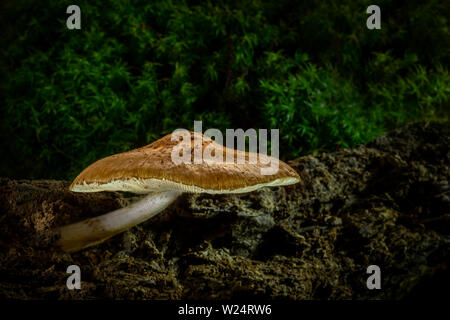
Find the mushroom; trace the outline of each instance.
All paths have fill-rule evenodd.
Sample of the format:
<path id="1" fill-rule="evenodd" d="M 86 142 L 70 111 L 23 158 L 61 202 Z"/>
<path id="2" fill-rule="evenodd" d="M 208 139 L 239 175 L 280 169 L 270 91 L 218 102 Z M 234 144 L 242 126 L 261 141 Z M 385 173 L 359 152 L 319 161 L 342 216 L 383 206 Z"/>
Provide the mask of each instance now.
<path id="1" fill-rule="evenodd" d="M 226 148 L 200 133 L 185 130 L 191 138 L 188 145 L 192 155 L 194 150 L 193 143 L 194 139 L 202 139 L 198 146 L 203 151 L 208 148 L 212 154 L 223 151 L 223 158 L 206 159 L 200 162 L 192 161 L 175 164 L 171 156 L 174 148 L 180 141 L 174 141 L 170 134 L 146 146 L 126 152 L 110 156 L 97 161 L 86 168 L 75 179 L 68 189 L 74 192 L 122 191 L 146 195 L 143 199 L 128 206 L 105 214 L 61 227 L 55 230 L 58 238 L 57 243 L 65 252 L 74 252 L 100 243 L 158 214 L 171 204 L 184 192 L 192 193 L 224 194 L 249 192 L 268 186 L 280 186 L 293 184 L 301 181 L 297 172 L 285 163 L 276 159 L 279 164 L 278 172 L 271 175 L 263 175 L 259 170 L 265 166 L 260 159 L 266 158 L 265 164 L 272 157 L 262 154 L 258 154 L 258 161 L 252 163 L 248 161 L 242 164 L 219 161 L 224 159 L 227 152 L 234 153 L 234 157 L 243 156 L 246 160 L 255 155 L 248 152 Z"/>

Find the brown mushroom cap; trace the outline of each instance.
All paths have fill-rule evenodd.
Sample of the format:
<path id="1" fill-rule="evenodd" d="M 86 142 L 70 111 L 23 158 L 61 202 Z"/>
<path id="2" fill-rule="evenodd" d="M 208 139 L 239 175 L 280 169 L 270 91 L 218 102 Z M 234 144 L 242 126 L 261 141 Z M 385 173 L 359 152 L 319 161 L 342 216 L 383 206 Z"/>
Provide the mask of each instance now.
<path id="1" fill-rule="evenodd" d="M 191 150 L 191 163 L 174 164 L 171 157 L 172 149 L 181 142 L 171 140 L 171 133 L 146 146 L 126 152 L 110 156 L 97 161 L 82 171 L 71 184 L 70 190 L 77 192 L 122 191 L 141 193 L 157 192 L 175 190 L 198 193 L 240 193 L 252 191 L 265 186 L 277 186 L 298 183 L 300 179 L 296 171 L 280 160 L 278 172 L 272 175 L 261 175 L 261 168 L 270 167 L 270 162 L 263 165 L 258 157 L 256 164 L 249 163 L 249 152 L 229 149 L 216 143 L 210 138 L 198 133 L 190 132 L 192 142 L 194 141 L 194 136 L 202 139 L 202 155 L 205 148 L 209 145 L 219 151 L 223 151 L 223 162 L 207 160 L 197 164 L 193 162 L 194 148 L 194 143 L 190 144 Z M 245 164 L 233 163 L 226 163 L 225 155 L 229 152 L 233 153 L 236 160 L 237 155 L 245 156 Z"/>

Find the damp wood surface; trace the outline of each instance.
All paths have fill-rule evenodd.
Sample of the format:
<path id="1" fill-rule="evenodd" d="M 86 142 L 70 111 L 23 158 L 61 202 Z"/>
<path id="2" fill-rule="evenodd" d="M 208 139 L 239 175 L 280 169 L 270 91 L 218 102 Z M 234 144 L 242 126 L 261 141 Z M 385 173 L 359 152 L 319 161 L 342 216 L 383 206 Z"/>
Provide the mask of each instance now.
<path id="1" fill-rule="evenodd" d="M 120 193 L 109 192 L 82 194 L 68 191 L 70 181 L 0 179 L 0 298 L 34 299 L 215 299 L 257 297 L 295 300 L 304 299 L 371 299 L 440 298 L 450 284 L 449 265 L 450 259 L 450 128 L 448 123 L 416 123 L 381 136 L 368 145 L 305 156 L 288 162 L 299 174 L 302 180 L 299 184 L 285 187 L 267 188 L 247 194 L 231 195 L 184 194 L 173 205 L 157 216 L 97 246 L 72 254 L 65 253 L 54 247 L 51 230 L 56 227 L 106 213 L 135 201 Z M 368 265 L 378 265 L 381 269 L 382 290 L 367 290 Z M 81 290 L 67 290 L 67 267 L 74 264 L 81 268 Z"/>

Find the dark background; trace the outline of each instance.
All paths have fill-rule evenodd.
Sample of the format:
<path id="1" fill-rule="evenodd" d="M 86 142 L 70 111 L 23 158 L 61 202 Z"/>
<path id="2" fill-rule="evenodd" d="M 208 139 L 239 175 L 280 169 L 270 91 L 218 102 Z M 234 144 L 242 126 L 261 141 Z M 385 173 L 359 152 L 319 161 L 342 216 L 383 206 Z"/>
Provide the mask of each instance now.
<path id="1" fill-rule="evenodd" d="M 381 30 L 368 30 L 366 9 L 374 1 L 213 1 L 39 1 L 16 1 L 3 1 L 0 7 L 0 145 L 1 150 L 0 175 L 15 178 L 48 178 L 71 179 L 82 169 L 99 158 L 148 144 L 177 128 L 193 129 L 193 120 L 203 120 L 203 128 L 280 128 L 280 158 L 291 159 L 300 155 L 365 143 L 386 131 L 416 120 L 448 120 L 450 95 L 448 65 L 450 57 L 449 1 L 376 1 L 381 10 Z M 68 30 L 66 9 L 71 3 L 81 7 L 81 30 Z"/>

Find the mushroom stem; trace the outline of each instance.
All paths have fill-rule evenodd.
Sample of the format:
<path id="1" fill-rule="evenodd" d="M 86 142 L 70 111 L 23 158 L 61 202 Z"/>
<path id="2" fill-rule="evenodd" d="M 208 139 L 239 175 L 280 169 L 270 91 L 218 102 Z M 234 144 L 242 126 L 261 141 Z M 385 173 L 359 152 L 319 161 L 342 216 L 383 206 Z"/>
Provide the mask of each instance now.
<path id="1" fill-rule="evenodd" d="M 128 206 L 97 217 L 91 218 L 75 223 L 58 228 L 55 232 L 60 235 L 57 243 L 65 252 L 74 252 L 100 243 L 130 228 L 155 216 L 169 206 L 183 192 L 179 191 L 166 191 L 168 192 L 154 193 L 150 194 L 141 200 Z"/>

